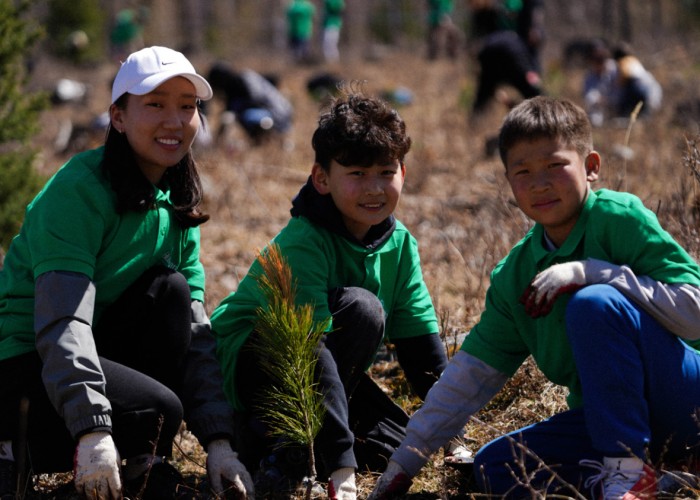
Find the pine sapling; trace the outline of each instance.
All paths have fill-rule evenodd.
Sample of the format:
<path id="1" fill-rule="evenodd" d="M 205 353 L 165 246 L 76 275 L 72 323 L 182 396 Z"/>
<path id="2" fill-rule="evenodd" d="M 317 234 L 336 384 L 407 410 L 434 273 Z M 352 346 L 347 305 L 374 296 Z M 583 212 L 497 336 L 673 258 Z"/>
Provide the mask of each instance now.
<path id="1" fill-rule="evenodd" d="M 263 369 L 273 382 L 263 393 L 258 406 L 272 434 L 280 443 L 295 443 L 306 447 L 308 451 L 308 477 L 306 497 L 310 499 L 312 486 L 316 476 L 314 441 L 321 427 L 325 411 L 322 394 L 319 390 L 314 376 L 317 362 L 316 348 L 322 336 L 330 324 L 330 318 L 320 322 L 314 321 L 312 304 L 295 305 L 296 286 L 290 268 L 276 244 L 272 244 L 258 257 L 263 273 L 257 277 L 258 283 L 267 301 L 267 306 L 257 310 L 256 330 L 258 334 L 253 345 L 262 362 Z"/>

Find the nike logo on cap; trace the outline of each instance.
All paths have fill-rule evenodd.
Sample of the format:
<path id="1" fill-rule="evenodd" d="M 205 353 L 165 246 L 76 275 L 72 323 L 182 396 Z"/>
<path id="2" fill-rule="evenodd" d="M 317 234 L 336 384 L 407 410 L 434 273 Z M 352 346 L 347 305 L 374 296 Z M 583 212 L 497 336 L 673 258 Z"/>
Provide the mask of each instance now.
<path id="1" fill-rule="evenodd" d="M 166 62 L 167 61 L 162 61 L 161 64 L 163 65 L 167 65 L 174 64 L 174 61 Z"/>

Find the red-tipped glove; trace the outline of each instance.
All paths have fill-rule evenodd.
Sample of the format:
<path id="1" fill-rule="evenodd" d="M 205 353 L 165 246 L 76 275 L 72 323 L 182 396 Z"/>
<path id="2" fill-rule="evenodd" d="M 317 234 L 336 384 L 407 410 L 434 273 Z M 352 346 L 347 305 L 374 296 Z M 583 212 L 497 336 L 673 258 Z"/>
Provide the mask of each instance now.
<path id="1" fill-rule="evenodd" d="M 80 439 L 76 448 L 74 458 L 74 479 L 75 487 L 79 494 L 89 499 L 118 499 L 122 498 L 121 490 L 122 486 L 120 475 L 120 458 L 111 435 L 106 432 L 94 432 L 83 435 Z"/>
<path id="2" fill-rule="evenodd" d="M 344 467 L 331 472 L 328 489 L 328 496 L 329 500 L 356 500 L 357 496 L 357 491 L 355 479 L 355 469 L 350 467 Z"/>
<path id="3" fill-rule="evenodd" d="M 387 500 L 401 498 L 406 494 L 412 484 L 412 480 L 401 466 L 397 463 L 390 460 L 384 473 L 380 477 L 371 493 L 368 497 L 368 500 Z"/>
<path id="4" fill-rule="evenodd" d="M 562 294 L 574 292 L 584 287 L 587 283 L 585 265 L 584 261 L 572 261 L 554 265 L 537 274 L 521 297 L 520 302 L 525 305 L 526 312 L 530 317 L 536 318 L 547 315 L 551 310 L 557 298 Z"/>

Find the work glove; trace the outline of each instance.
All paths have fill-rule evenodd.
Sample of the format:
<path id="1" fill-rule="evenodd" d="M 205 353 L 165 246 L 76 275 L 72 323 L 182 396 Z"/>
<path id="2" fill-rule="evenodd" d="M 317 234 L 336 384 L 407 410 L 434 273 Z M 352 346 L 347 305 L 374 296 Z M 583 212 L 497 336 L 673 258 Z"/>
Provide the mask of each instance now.
<path id="1" fill-rule="evenodd" d="M 111 435 L 107 432 L 101 431 L 85 434 L 79 439 L 74 456 L 74 479 L 75 487 L 79 494 L 89 499 L 122 499 L 122 485 L 120 475 L 120 458 Z"/>
<path id="2" fill-rule="evenodd" d="M 619 267 L 603 261 L 594 259 L 588 259 L 584 261 L 573 261 L 554 265 L 538 273 L 520 298 L 520 302 L 525 305 L 525 309 L 528 315 L 535 318 L 547 315 L 551 310 L 557 298 L 564 293 L 572 293 L 590 284 L 608 282 L 614 268 Z"/>
<path id="3" fill-rule="evenodd" d="M 377 482 L 373 490 L 368 497 L 368 500 L 388 500 L 398 498 L 403 498 L 412 484 L 412 480 L 401 466 L 397 463 L 390 460 L 386 469 Z"/>
<path id="4" fill-rule="evenodd" d="M 218 439 L 210 442 L 207 448 L 207 471 L 212 490 L 218 495 L 229 498 L 248 499 L 254 498 L 254 488 L 252 479 L 245 466 L 239 461 L 238 456 L 232 449 L 228 440 L 222 439 Z"/>
<path id="5" fill-rule="evenodd" d="M 357 490 L 355 480 L 355 472 L 354 468 L 348 467 L 344 467 L 334 471 L 330 476 L 328 491 L 328 496 L 329 500 L 356 500 L 357 496 Z"/>
<path id="6" fill-rule="evenodd" d="M 457 438 L 453 438 L 444 449 L 444 462 L 453 464 L 460 465 L 473 463 L 473 453 Z"/>

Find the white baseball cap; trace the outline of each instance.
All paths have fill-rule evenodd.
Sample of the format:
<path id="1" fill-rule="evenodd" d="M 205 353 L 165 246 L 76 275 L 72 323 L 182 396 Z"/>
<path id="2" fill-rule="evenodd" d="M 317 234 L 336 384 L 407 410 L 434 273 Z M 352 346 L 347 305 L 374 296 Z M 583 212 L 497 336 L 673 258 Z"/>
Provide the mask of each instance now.
<path id="1" fill-rule="evenodd" d="M 209 100 L 214 95 L 209 84 L 202 76 L 198 75 L 189 60 L 181 53 L 165 47 L 153 46 L 142 49 L 131 54 L 122 64 L 115 78 L 112 88 L 112 104 L 124 94 L 129 93 L 137 95 L 144 95 L 156 89 L 159 85 L 172 78 L 179 76 L 186 78 L 194 85 L 197 97 L 202 100 Z"/>

